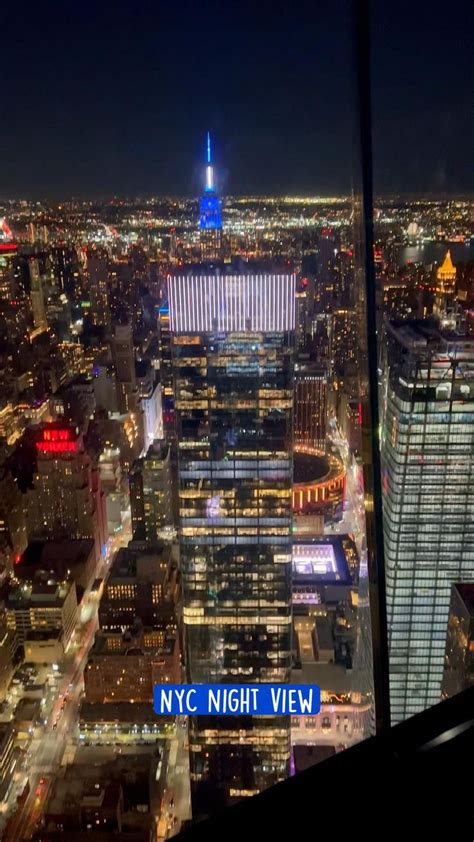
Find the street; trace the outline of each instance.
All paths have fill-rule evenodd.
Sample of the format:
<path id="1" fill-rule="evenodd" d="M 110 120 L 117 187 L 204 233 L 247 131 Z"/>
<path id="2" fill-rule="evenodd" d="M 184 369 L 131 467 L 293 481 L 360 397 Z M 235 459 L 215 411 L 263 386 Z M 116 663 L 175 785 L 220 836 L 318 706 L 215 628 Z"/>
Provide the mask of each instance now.
<path id="1" fill-rule="evenodd" d="M 85 613 L 88 621 L 79 620 L 75 635 L 75 639 L 62 666 L 63 674 L 58 687 L 58 693 L 41 733 L 33 738 L 26 755 L 25 771 L 30 783 L 30 792 L 24 804 L 11 819 L 3 838 L 7 842 L 20 842 L 31 837 L 40 822 L 45 800 L 55 775 L 60 767 L 65 752 L 77 726 L 80 701 L 83 685 L 83 675 L 89 652 L 93 644 L 98 625 L 97 602 L 89 599 L 88 609 Z M 121 532 L 109 540 L 105 555 L 99 563 L 97 575 L 107 579 L 110 571 L 110 563 L 120 547 L 127 545 L 131 537 L 130 515 L 128 512 L 124 518 Z"/>

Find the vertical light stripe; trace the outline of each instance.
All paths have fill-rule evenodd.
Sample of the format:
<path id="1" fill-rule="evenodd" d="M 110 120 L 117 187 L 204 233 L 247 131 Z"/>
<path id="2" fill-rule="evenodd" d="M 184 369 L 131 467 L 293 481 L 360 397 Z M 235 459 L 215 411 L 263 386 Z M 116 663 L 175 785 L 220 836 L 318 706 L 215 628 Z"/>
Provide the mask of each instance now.
<path id="1" fill-rule="evenodd" d="M 173 330 L 174 307 L 172 303 L 173 299 L 174 280 L 169 274 L 167 278 L 168 294 L 169 320 L 170 330 Z"/>
<path id="2" fill-rule="evenodd" d="M 271 274 L 235 275 L 219 275 L 168 276 L 167 280 L 170 315 L 170 329 L 174 332 L 185 332 L 189 331 L 204 332 L 213 330 L 214 324 L 219 331 L 245 331 L 248 324 L 251 331 L 256 332 L 293 330 L 295 326 L 296 310 L 296 275 Z"/>

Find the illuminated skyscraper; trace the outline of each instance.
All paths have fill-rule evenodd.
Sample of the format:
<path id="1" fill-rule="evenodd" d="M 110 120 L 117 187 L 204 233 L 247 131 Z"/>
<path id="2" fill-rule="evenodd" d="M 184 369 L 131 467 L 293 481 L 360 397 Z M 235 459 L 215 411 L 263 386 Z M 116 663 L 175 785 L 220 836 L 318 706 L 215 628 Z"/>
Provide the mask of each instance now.
<path id="1" fill-rule="evenodd" d="M 105 249 L 94 247 L 89 247 L 87 254 L 87 269 L 89 276 L 89 291 L 91 307 L 91 317 L 94 324 L 101 325 L 110 328 L 111 320 L 111 313 L 109 297 L 108 276 L 108 258 Z"/>
<path id="2" fill-rule="evenodd" d="M 171 492 L 172 488 L 170 453 L 170 448 L 162 442 L 156 441 L 149 447 L 146 455 L 135 461 L 129 475 L 132 527 L 134 538 L 138 540 L 145 540 L 149 543 L 156 543 L 159 539 L 159 531 L 166 525 L 171 525 L 173 521 Z"/>
<path id="3" fill-rule="evenodd" d="M 217 196 L 214 177 L 214 168 L 212 163 L 210 133 L 207 137 L 205 190 L 200 200 L 200 220 L 199 224 L 200 230 L 201 254 L 202 261 L 211 261 L 220 259 L 222 251 L 222 201 Z"/>
<path id="4" fill-rule="evenodd" d="M 134 347 L 132 326 L 128 324 L 116 325 L 114 334 L 113 345 L 113 356 L 115 368 L 117 392 L 119 411 L 123 413 L 136 409 L 136 405 L 138 394 L 137 390 Z"/>
<path id="5" fill-rule="evenodd" d="M 327 372 L 320 366 L 306 360 L 302 360 L 297 362 L 295 380 L 295 445 L 302 445 L 306 447 L 324 448 L 326 436 L 327 394 Z"/>
<path id="6" fill-rule="evenodd" d="M 52 424 L 42 428 L 36 443 L 37 453 L 37 470 L 33 477 L 33 487 L 28 489 L 26 497 L 27 525 L 28 537 L 46 540 L 67 537 L 75 539 L 91 538 L 95 540 L 97 558 L 107 539 L 105 523 L 105 502 L 101 491 L 98 473 L 85 449 L 83 438 L 73 426 Z"/>
<path id="7" fill-rule="evenodd" d="M 174 442 L 175 438 L 174 407 L 174 393 L 172 367 L 171 352 L 171 340 L 169 326 L 169 309 L 168 302 L 164 301 L 160 307 L 158 319 L 159 336 L 160 368 L 160 379 L 161 387 L 164 436 L 169 443 Z"/>
<path id="8" fill-rule="evenodd" d="M 390 323 L 387 327 L 387 358 L 382 433 L 382 473 L 391 707 L 392 721 L 400 721 L 440 701 L 447 625 L 452 582 L 474 581 L 474 342 L 464 336 L 442 332 L 424 322 Z"/>
<path id="9" fill-rule="evenodd" d="M 39 263 L 35 257 L 29 260 L 30 288 L 30 292 L 31 306 L 34 324 L 35 329 L 41 331 L 46 330 L 48 326 L 46 316 L 44 295 L 42 277 L 40 272 Z"/>
<path id="10" fill-rule="evenodd" d="M 295 276 L 245 273 L 237 275 L 216 267 L 212 272 L 177 276 L 169 279 L 170 323 L 173 347 L 180 490 L 180 531 L 187 677 L 192 683 L 289 682 L 291 662 L 292 440 L 293 391 L 293 351 L 295 320 Z M 287 776 L 289 759 L 289 720 L 275 717 L 200 717 L 190 723 L 190 756 L 193 808 L 195 819 L 269 786 Z"/>
<path id="11" fill-rule="evenodd" d="M 450 252 L 448 249 L 443 263 L 438 269 L 436 275 L 436 290 L 434 304 L 434 312 L 444 325 L 452 327 L 455 323 L 455 298 L 456 276 L 456 268 L 452 261 Z"/>

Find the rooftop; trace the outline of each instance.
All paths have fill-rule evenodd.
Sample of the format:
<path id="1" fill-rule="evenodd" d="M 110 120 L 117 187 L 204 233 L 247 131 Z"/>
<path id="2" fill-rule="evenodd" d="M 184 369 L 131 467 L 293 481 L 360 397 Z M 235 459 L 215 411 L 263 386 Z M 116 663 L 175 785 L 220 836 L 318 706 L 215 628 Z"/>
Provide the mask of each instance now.
<path id="1" fill-rule="evenodd" d="M 329 459 L 324 453 L 318 454 L 311 454 L 296 451 L 293 458 L 294 470 L 294 484 L 319 482 L 329 475 L 330 469 Z"/>
<path id="2" fill-rule="evenodd" d="M 94 550 L 94 539 L 65 539 L 63 540 L 39 541 L 31 541 L 15 566 L 15 574 L 21 578 L 29 578 L 39 570 L 54 570 L 57 574 L 62 576 L 66 570 L 75 565 L 81 565 L 86 563 L 90 555 Z"/>
<path id="3" fill-rule="evenodd" d="M 324 583 L 334 583 L 347 584 L 351 583 L 351 577 L 346 552 L 348 548 L 353 549 L 351 540 L 348 546 L 348 536 L 342 535 L 309 538 L 295 538 L 293 546 L 293 583 L 313 581 Z"/>
<path id="4" fill-rule="evenodd" d="M 119 582 L 124 579 L 133 580 L 150 581 L 154 583 L 164 583 L 171 558 L 171 546 L 163 544 L 158 544 L 148 551 L 133 550 L 128 547 L 121 548 L 116 555 L 111 567 L 108 585 Z"/>

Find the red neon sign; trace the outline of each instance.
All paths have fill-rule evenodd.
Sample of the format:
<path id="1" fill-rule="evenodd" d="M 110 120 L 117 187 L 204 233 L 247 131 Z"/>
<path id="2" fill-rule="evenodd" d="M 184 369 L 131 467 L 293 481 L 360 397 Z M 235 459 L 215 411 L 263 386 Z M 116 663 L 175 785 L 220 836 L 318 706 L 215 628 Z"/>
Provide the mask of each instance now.
<path id="1" fill-rule="evenodd" d="M 72 441 L 61 442 L 59 441 L 52 442 L 48 441 L 41 441 L 37 443 L 37 448 L 42 452 L 60 453 L 69 452 L 74 452 L 77 450 L 77 446 L 76 442 Z"/>
<path id="2" fill-rule="evenodd" d="M 43 452 L 57 453 L 74 452 L 77 450 L 77 442 L 72 439 L 72 433 L 71 429 L 47 429 L 43 430 L 43 439 L 37 443 L 37 449 Z"/>
<path id="3" fill-rule="evenodd" d="M 45 429 L 43 432 L 43 441 L 71 441 L 71 430 L 66 428 L 67 429 Z"/>

